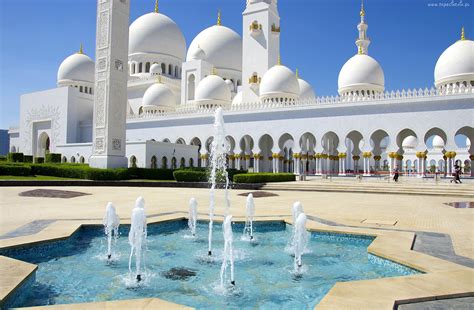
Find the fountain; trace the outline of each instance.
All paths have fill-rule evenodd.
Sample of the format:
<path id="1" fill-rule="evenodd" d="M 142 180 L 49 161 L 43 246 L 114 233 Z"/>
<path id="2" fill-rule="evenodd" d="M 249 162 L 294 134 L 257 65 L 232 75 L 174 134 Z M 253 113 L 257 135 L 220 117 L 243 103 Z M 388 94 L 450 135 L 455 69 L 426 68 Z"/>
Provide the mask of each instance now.
<path id="1" fill-rule="evenodd" d="M 246 217 L 246 221 L 243 234 L 244 234 L 244 237 L 249 236 L 250 240 L 253 240 L 253 222 L 255 211 L 255 205 L 252 193 L 250 193 L 247 197 L 246 212 L 247 216 Z"/>
<path id="2" fill-rule="evenodd" d="M 299 214 L 303 213 L 303 209 L 302 205 L 300 201 L 296 201 L 293 205 L 292 213 L 293 217 L 293 224 L 295 224 L 296 220 L 299 215 Z"/>
<path id="3" fill-rule="evenodd" d="M 210 194 L 209 221 L 208 253 L 210 257 L 212 254 L 212 239 L 213 223 L 215 204 L 215 191 L 219 175 L 225 178 L 225 213 L 225 217 L 229 214 L 230 203 L 229 194 L 228 192 L 229 182 L 227 170 L 227 153 L 229 149 L 229 144 L 226 138 L 222 108 L 218 108 L 215 113 L 214 132 L 214 138 L 211 145 L 210 164 L 211 169 L 209 182 L 211 183 Z"/>
<path id="4" fill-rule="evenodd" d="M 113 204 L 109 202 L 106 207 L 106 212 L 105 216 L 103 220 L 104 230 L 105 228 L 105 234 L 107 238 L 108 249 L 107 252 L 107 258 L 109 261 L 112 257 L 112 240 L 117 241 L 119 235 L 118 230 L 120 222 L 120 217 L 116 214 L 116 210 Z"/>
<path id="5" fill-rule="evenodd" d="M 129 243 L 131 247 L 131 251 L 129 259 L 129 270 L 130 276 L 132 273 L 132 267 L 131 269 L 132 259 L 133 255 L 135 255 L 136 271 L 136 279 L 139 283 L 142 279 L 141 274 L 142 268 L 141 264 L 145 265 L 144 256 L 143 250 L 144 250 L 146 246 L 147 230 L 146 217 L 144 208 L 145 206 L 145 202 L 143 197 L 137 198 L 135 206 L 132 212 L 130 232 L 129 233 Z"/>
<path id="6" fill-rule="evenodd" d="M 193 237 L 197 236 L 196 235 L 196 231 L 197 213 L 197 202 L 195 198 L 191 198 L 189 202 L 189 213 L 188 226 L 191 232 Z"/>
<path id="7" fill-rule="evenodd" d="M 293 244 L 294 245 L 295 267 L 295 272 L 298 272 L 302 266 L 302 255 L 306 248 L 308 240 L 306 228 L 306 223 L 307 219 L 306 215 L 302 211 L 298 216 L 295 223 L 295 232 Z"/>
<path id="8" fill-rule="evenodd" d="M 223 225 L 224 244 L 223 259 L 221 267 L 220 277 L 221 283 L 221 287 L 223 287 L 224 281 L 226 274 L 228 264 L 230 264 L 231 282 L 232 285 L 235 286 L 234 273 L 234 268 L 233 245 L 232 221 L 232 215 L 226 215 Z"/>

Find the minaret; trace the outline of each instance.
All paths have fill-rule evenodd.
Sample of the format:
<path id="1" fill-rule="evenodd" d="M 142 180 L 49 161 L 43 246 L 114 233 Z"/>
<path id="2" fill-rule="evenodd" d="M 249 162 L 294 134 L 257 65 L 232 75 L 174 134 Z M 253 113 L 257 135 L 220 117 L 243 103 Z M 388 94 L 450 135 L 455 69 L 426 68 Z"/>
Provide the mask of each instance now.
<path id="1" fill-rule="evenodd" d="M 280 53 L 280 19 L 276 0 L 248 0 L 246 8 L 243 14 L 243 34 L 242 87 L 242 98 L 244 102 L 255 102 L 259 100 L 259 82 L 265 73 L 272 67 L 278 63 L 278 57 Z"/>
<path id="2" fill-rule="evenodd" d="M 128 75 L 127 64 L 128 58 L 130 1 L 118 0 L 97 0 L 96 58 L 94 99 L 92 155 L 89 161 L 91 167 L 100 168 L 110 168 L 127 167 L 128 162 L 126 156 L 126 124 L 127 102 L 127 85 Z"/>
<path id="3" fill-rule="evenodd" d="M 355 43 L 357 43 L 356 44 L 358 48 L 358 53 L 367 55 L 368 53 L 368 46 L 369 46 L 371 42 L 369 38 L 367 36 L 367 32 L 368 26 L 365 22 L 365 11 L 363 1 L 361 3 L 360 18 L 360 22 L 357 27 L 357 28 L 359 32 L 359 36 Z"/>

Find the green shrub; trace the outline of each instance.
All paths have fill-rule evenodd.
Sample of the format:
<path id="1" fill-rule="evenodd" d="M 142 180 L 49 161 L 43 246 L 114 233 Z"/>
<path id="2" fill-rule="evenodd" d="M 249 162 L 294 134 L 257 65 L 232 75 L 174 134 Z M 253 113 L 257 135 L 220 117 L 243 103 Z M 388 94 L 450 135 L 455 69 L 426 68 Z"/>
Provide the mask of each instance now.
<path id="1" fill-rule="evenodd" d="M 33 156 L 29 155 L 24 155 L 23 160 L 24 163 L 33 163 Z"/>
<path id="2" fill-rule="evenodd" d="M 7 157 L 5 156 L 0 156 L 0 162 L 4 162 L 7 161 Z"/>
<path id="3" fill-rule="evenodd" d="M 48 163 L 61 163 L 61 154 L 53 153 L 49 153 L 45 155 L 45 162 Z"/>
<path id="4" fill-rule="evenodd" d="M 229 169 L 226 171 L 228 172 L 228 176 L 229 180 L 234 180 L 234 176 L 238 174 L 246 174 L 249 172 L 246 170 Z"/>
<path id="5" fill-rule="evenodd" d="M 89 168 L 78 165 L 76 166 L 65 166 L 61 165 L 43 164 L 32 164 L 31 167 L 31 175 L 38 175 L 53 176 L 60 177 L 69 178 L 86 179 L 86 172 Z"/>
<path id="6" fill-rule="evenodd" d="M 0 165 L 0 175 L 22 176 L 26 176 L 30 175 L 32 169 L 28 166 L 10 165 Z"/>
<path id="7" fill-rule="evenodd" d="M 34 159 L 34 163 L 36 164 L 40 164 L 44 163 L 44 157 L 35 157 Z"/>
<path id="8" fill-rule="evenodd" d="M 104 169 L 90 168 L 85 170 L 85 178 L 91 180 L 126 180 L 130 179 L 130 173 L 129 169 L 124 168 L 114 169 Z"/>
<path id="9" fill-rule="evenodd" d="M 181 182 L 207 182 L 208 180 L 208 175 L 206 171 L 202 171 L 186 170 L 182 169 L 184 170 L 177 170 L 173 172 L 174 178 L 176 181 Z"/>
<path id="10" fill-rule="evenodd" d="M 24 154 L 22 153 L 11 153 L 11 152 L 7 154 L 7 160 L 10 162 L 23 162 Z"/>
<path id="11" fill-rule="evenodd" d="M 137 168 L 130 168 L 132 177 L 133 178 L 151 180 L 174 180 L 173 170 L 169 169 L 151 169 Z M 137 170 L 133 172 L 133 169 Z M 135 173 L 136 173 L 136 177 L 135 178 Z"/>
<path id="12" fill-rule="evenodd" d="M 259 183 L 280 182 L 284 182 L 295 181 L 296 179 L 294 174 L 288 173 L 249 173 L 245 174 L 238 174 L 234 175 L 233 181 L 236 183 Z"/>

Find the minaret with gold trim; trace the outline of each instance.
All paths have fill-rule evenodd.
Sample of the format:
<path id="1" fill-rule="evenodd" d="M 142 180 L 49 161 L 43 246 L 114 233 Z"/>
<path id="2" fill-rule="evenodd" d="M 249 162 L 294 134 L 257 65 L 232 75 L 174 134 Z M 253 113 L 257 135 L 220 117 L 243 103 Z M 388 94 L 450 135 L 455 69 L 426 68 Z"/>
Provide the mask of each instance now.
<path id="1" fill-rule="evenodd" d="M 358 53 L 359 54 L 363 54 L 367 55 L 368 53 L 368 48 L 371 42 L 367 35 L 367 31 L 368 27 L 367 23 L 365 21 L 365 14 L 366 14 L 364 6 L 363 0 L 362 0 L 361 5 L 360 14 L 359 12 L 360 18 L 360 22 L 357 27 L 359 34 L 359 36 L 355 43 L 357 47 Z"/>
<path id="2" fill-rule="evenodd" d="M 280 45 L 280 19 L 277 2 L 276 0 L 263 0 L 259 1 L 248 1 L 245 9 L 243 13 L 242 48 L 242 100 L 245 102 L 255 102 L 259 100 L 259 81 L 268 70 L 279 63 Z"/>

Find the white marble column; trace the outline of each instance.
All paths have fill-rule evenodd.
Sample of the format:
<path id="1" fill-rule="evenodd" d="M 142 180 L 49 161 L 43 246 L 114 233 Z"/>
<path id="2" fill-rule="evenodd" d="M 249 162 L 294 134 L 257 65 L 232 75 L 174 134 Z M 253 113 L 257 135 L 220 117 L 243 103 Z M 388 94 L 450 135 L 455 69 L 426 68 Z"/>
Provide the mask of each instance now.
<path id="1" fill-rule="evenodd" d="M 112 0 L 97 0 L 97 7 L 96 56 L 93 122 L 92 128 L 93 134 L 93 140 L 92 155 L 89 161 L 90 167 L 101 168 L 109 168 L 128 167 L 128 162 L 126 155 L 126 130 L 128 63 L 129 28 L 130 1 Z"/>

